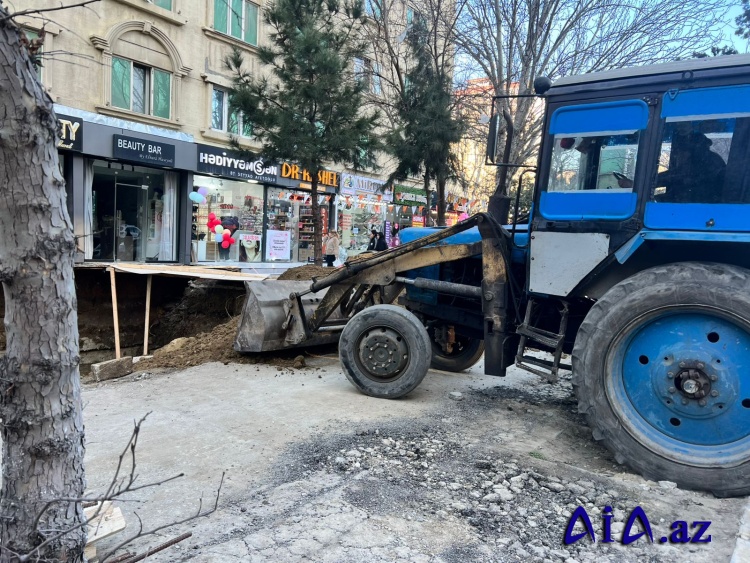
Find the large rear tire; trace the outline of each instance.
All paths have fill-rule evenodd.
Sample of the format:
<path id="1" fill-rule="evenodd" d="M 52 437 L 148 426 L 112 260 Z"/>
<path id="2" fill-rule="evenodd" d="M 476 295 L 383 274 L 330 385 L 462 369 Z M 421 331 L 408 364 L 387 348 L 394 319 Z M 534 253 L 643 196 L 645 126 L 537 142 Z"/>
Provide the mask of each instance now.
<path id="1" fill-rule="evenodd" d="M 416 317 L 405 309 L 391 305 L 375 305 L 367 308 L 356 315 L 344 326 L 339 343 L 340 358 L 346 375 L 350 382 L 363 393 L 375 397 L 392 399 L 404 396 L 416 388 L 426 375 L 431 362 L 431 344 L 426 329 Z"/>
<path id="2" fill-rule="evenodd" d="M 718 497 L 750 494 L 750 271 L 734 266 L 703 263 L 678 263 L 649 269 L 623 281 L 607 292 L 591 309 L 578 332 L 573 353 L 573 383 L 581 412 L 585 413 L 595 438 L 602 441 L 614 454 L 617 461 L 628 465 L 649 479 L 673 481 L 684 488 L 712 491 Z"/>

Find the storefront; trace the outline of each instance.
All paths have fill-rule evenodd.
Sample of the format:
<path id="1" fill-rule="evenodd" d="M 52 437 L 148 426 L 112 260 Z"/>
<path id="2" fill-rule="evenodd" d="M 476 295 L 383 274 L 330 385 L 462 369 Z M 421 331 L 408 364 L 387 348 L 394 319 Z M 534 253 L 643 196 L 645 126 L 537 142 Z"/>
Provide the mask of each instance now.
<path id="1" fill-rule="evenodd" d="M 265 260 L 272 262 L 280 261 L 293 262 L 312 262 L 314 258 L 313 236 L 315 223 L 312 209 L 311 180 L 310 174 L 295 164 L 284 162 L 279 166 L 279 172 L 276 182 L 277 186 L 268 188 L 266 197 L 267 207 L 267 223 Z M 318 201 L 320 213 L 320 222 L 322 235 L 327 234 L 330 224 L 330 211 L 340 179 L 339 173 L 328 170 L 321 170 L 318 174 Z"/>
<path id="2" fill-rule="evenodd" d="M 370 232 L 374 230 L 384 233 L 388 241 L 391 236 L 387 215 L 393 204 L 393 194 L 391 190 L 385 189 L 382 181 L 366 177 L 347 174 L 341 174 L 341 187 L 338 208 L 338 228 L 341 232 L 341 243 L 350 255 L 355 255 L 367 249 L 370 239 Z"/>
<path id="3" fill-rule="evenodd" d="M 205 262 L 226 261 L 244 263 L 262 262 L 265 247 L 264 226 L 266 203 L 266 186 L 274 184 L 277 178 L 279 166 L 272 164 L 266 164 L 258 159 L 248 160 L 238 153 L 217 147 L 197 144 L 197 173 L 193 179 L 192 191 L 200 190 L 205 193 L 204 203 L 193 203 L 191 234 L 193 262 Z M 230 230 L 235 241 L 228 249 L 223 249 L 208 228 L 209 214 L 214 214 L 224 227 Z"/>
<path id="4" fill-rule="evenodd" d="M 394 225 L 398 223 L 398 230 L 410 227 L 425 227 L 423 214 L 427 199 L 422 188 L 400 185 L 396 185 L 394 191 L 394 204 L 393 211 L 389 218 Z"/>
<path id="5" fill-rule="evenodd" d="M 184 260 L 186 250 L 180 246 L 181 187 L 187 187 L 195 161 L 195 146 L 187 135 L 56 105 L 55 110 L 61 121 L 62 136 L 59 146 L 68 193 L 68 205 L 77 241 L 77 261 L 175 262 Z"/>

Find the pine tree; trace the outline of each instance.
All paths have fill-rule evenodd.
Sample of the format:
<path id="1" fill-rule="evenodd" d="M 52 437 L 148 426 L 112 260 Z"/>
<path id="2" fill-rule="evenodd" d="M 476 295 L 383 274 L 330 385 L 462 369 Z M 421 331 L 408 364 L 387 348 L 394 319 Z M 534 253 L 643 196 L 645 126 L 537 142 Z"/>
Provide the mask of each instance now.
<path id="1" fill-rule="evenodd" d="M 742 5 L 743 13 L 736 18 L 735 22 L 738 27 L 735 34 L 745 39 L 750 39 L 750 0 L 743 0 Z"/>
<path id="2" fill-rule="evenodd" d="M 401 126 L 387 137 L 387 145 L 399 163 L 390 180 L 402 180 L 410 175 L 423 174 L 425 194 L 430 202 L 429 185 L 431 180 L 435 180 L 437 191 L 438 224 L 445 225 L 445 185 L 453 170 L 453 158 L 452 145 L 460 140 L 465 129 L 463 123 L 454 115 L 451 87 L 451 76 L 435 64 L 429 49 L 429 36 L 427 28 L 421 19 L 416 19 L 410 28 L 407 36 L 413 63 L 407 74 L 407 87 L 398 95 L 397 108 Z"/>
<path id="3" fill-rule="evenodd" d="M 232 103 L 233 110 L 241 111 L 252 124 L 254 135 L 262 142 L 262 157 L 267 160 L 293 160 L 310 173 L 314 224 L 313 240 L 315 264 L 322 264 L 322 236 L 318 199 L 318 175 L 326 163 L 344 164 L 356 169 L 374 166 L 374 154 L 380 143 L 374 132 L 378 121 L 378 113 L 364 111 L 364 97 L 370 78 L 354 73 L 355 60 L 363 57 L 366 45 L 359 40 L 361 27 L 365 22 L 361 0 L 277 0 L 264 11 L 264 20 L 269 29 L 269 45 L 259 47 L 258 58 L 266 72 L 258 78 L 243 70 L 243 54 L 235 50 L 224 62 L 235 75 Z"/>

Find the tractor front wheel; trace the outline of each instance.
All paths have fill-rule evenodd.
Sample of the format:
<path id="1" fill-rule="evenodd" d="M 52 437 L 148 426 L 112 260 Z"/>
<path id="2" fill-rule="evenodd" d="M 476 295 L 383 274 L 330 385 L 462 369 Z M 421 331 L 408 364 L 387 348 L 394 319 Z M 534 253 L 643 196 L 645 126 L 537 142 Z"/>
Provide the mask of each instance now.
<path id="1" fill-rule="evenodd" d="M 348 380 L 363 393 L 375 397 L 393 399 L 406 395 L 419 385 L 428 371 L 431 360 L 431 344 L 427 331 L 418 318 L 405 309 L 391 305 L 376 305 L 367 308 L 354 316 L 344 327 L 339 343 L 340 358 Z"/>
<path id="2" fill-rule="evenodd" d="M 611 289 L 592 307 L 578 333 L 573 353 L 573 382 L 581 412 L 585 413 L 596 439 L 602 441 L 614 454 L 617 461 L 628 465 L 649 479 L 673 481 L 684 488 L 712 491 L 718 497 L 750 494 L 750 271 L 734 266 L 703 263 L 677 263 L 649 269 L 623 281 Z"/>

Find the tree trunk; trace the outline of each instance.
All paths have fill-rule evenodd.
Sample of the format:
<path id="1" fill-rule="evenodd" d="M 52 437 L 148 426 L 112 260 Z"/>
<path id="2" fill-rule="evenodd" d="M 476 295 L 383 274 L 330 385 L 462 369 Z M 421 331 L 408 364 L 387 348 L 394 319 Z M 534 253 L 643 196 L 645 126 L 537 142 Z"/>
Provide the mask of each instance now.
<path id="1" fill-rule="evenodd" d="M 0 5 L 0 190 L 3 194 L 0 210 L 0 274 L 5 300 L 6 353 L 0 360 L 0 415 L 2 419 L 2 488 L 0 508 L 1 562 L 16 560 L 15 555 L 38 551 L 31 560 L 80 562 L 86 540 L 85 525 L 39 548 L 43 542 L 83 523 L 81 502 L 55 502 L 35 521 L 50 500 L 83 497 L 85 486 L 84 465 L 84 436 L 80 392 L 77 315 L 73 265 L 75 244 L 72 227 L 65 205 L 65 190 L 57 156 L 57 123 L 51 100 L 41 86 L 25 49 L 20 43 L 18 29 L 5 8 Z"/>
<path id="2" fill-rule="evenodd" d="M 322 266 L 323 260 L 322 237 L 322 223 L 320 213 L 320 208 L 318 200 L 318 170 L 310 170 L 311 178 L 311 198 L 314 230 L 313 234 L 314 256 L 314 263 L 318 266 Z"/>
<path id="3" fill-rule="evenodd" d="M 447 179 L 439 174 L 436 182 L 437 192 L 437 220 L 438 226 L 446 226 L 446 221 L 445 217 L 446 211 L 446 205 L 445 188 Z"/>
<path id="4" fill-rule="evenodd" d="M 429 218 L 431 215 L 431 200 L 429 188 L 429 177 L 427 173 L 425 173 L 424 177 L 423 187 L 425 195 L 426 201 L 423 211 L 424 226 L 426 227 L 429 226 Z"/>

